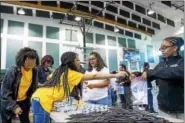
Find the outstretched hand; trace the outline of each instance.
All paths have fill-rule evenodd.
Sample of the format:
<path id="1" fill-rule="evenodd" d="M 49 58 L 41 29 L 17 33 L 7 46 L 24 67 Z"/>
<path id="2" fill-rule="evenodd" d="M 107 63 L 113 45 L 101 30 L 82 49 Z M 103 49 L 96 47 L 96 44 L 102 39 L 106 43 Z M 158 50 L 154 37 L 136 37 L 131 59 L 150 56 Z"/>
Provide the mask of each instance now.
<path id="1" fill-rule="evenodd" d="M 117 79 L 119 77 L 124 77 L 128 76 L 128 73 L 124 71 L 119 71 L 116 75 L 115 73 Z"/>
<path id="2" fill-rule="evenodd" d="M 145 72 L 144 71 L 141 77 L 144 81 L 145 80 L 147 79 L 147 73 Z"/>

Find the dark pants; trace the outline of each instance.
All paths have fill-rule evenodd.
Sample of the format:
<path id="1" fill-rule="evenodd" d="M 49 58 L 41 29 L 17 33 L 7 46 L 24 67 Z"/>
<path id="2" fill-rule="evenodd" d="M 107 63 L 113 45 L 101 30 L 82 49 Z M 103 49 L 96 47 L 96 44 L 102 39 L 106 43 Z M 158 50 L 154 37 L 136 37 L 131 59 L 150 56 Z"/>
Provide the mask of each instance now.
<path id="1" fill-rule="evenodd" d="M 50 114 L 43 109 L 39 101 L 33 99 L 32 102 L 33 117 L 33 123 L 50 123 Z"/>
<path id="2" fill-rule="evenodd" d="M 132 102 L 131 97 L 132 95 L 130 86 L 124 86 L 124 90 L 125 102 L 125 108 L 128 109 L 132 109 Z"/>
<path id="3" fill-rule="evenodd" d="M 124 94 L 119 94 L 119 95 L 122 105 L 123 106 L 126 101 L 125 102 L 125 98 Z"/>
<path id="4" fill-rule="evenodd" d="M 30 123 L 29 118 L 30 105 L 30 101 L 28 98 L 22 101 L 16 103 L 20 106 L 20 107 L 22 110 L 23 111 L 21 115 L 19 115 L 19 120 L 20 118 L 21 123 Z M 2 109 L 1 114 L 2 123 L 11 123 L 12 121 L 12 117 L 11 117 L 8 119 L 5 117 L 4 112 Z"/>
<path id="5" fill-rule="evenodd" d="M 149 88 L 148 89 L 148 103 L 147 110 L 154 111 L 153 104 L 153 98 L 152 91 L 151 90 L 153 89 Z"/>
<path id="6" fill-rule="evenodd" d="M 115 92 L 112 88 L 111 91 L 111 95 L 112 105 L 115 105 L 117 100 L 116 90 Z"/>

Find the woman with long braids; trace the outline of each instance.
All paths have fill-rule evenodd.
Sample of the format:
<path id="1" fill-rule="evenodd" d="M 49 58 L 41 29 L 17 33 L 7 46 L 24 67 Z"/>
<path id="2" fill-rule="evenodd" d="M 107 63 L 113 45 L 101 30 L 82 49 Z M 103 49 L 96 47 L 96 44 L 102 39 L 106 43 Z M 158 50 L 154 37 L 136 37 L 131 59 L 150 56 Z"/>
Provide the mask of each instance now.
<path id="1" fill-rule="evenodd" d="M 61 101 L 69 97 L 70 94 L 75 85 L 79 84 L 80 81 L 98 79 L 103 79 L 114 78 L 122 76 L 127 76 L 127 73 L 123 72 L 120 72 L 116 74 L 100 74 L 102 73 L 94 74 L 83 74 L 78 71 L 80 66 L 80 62 L 77 54 L 73 52 L 65 52 L 61 57 L 61 64 L 55 71 L 51 76 L 47 82 L 43 85 L 43 87 L 37 89 L 35 93 L 33 94 L 32 98 L 33 118 L 33 122 L 36 123 L 49 123 L 50 115 L 51 110 L 52 112 L 53 103 L 59 101 Z"/>

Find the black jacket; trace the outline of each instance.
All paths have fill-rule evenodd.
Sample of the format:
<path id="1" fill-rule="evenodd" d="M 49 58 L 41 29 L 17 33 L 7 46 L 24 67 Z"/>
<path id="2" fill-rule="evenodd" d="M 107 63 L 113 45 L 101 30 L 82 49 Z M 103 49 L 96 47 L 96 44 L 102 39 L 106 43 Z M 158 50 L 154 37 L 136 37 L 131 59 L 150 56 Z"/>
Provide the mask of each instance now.
<path id="1" fill-rule="evenodd" d="M 153 69 L 155 70 L 148 70 L 147 73 L 147 81 L 150 82 L 154 80 L 156 80 L 156 84 L 158 85 L 159 89 L 159 93 L 157 98 L 158 100 L 159 109 L 171 112 L 184 111 L 184 58 L 183 58 L 180 56 L 172 56 L 168 58 L 168 61 L 162 61 Z"/>
<path id="2" fill-rule="evenodd" d="M 49 69 L 45 70 L 42 66 L 40 66 L 37 68 L 38 74 L 38 81 L 40 84 L 44 84 L 47 80 L 47 76 L 52 73 L 51 72 Z"/>
<path id="3" fill-rule="evenodd" d="M 123 84 L 124 88 L 126 86 L 130 86 L 131 84 L 130 77 L 130 73 L 128 71 L 124 71 L 129 75 L 125 77 L 119 77 L 118 79 L 118 83 L 124 82 Z"/>
<path id="4" fill-rule="evenodd" d="M 19 107 L 16 100 L 18 95 L 18 90 L 20 82 L 22 76 L 21 69 L 14 66 L 8 69 L 3 79 L 1 87 L 0 97 L 0 108 L 4 113 L 7 118 L 9 118 L 13 115 L 13 111 L 18 107 Z M 29 98 L 30 99 L 34 91 L 36 90 L 37 86 L 37 71 L 34 67 L 32 75 L 32 83 L 30 87 L 27 92 L 27 98 Z"/>

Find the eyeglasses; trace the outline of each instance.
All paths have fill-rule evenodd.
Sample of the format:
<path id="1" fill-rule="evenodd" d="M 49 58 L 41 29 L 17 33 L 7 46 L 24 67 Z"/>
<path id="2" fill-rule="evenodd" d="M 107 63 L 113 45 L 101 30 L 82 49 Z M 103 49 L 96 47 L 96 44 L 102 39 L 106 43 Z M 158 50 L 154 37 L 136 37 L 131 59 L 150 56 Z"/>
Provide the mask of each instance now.
<path id="1" fill-rule="evenodd" d="M 97 58 L 90 58 L 89 61 L 95 60 Z"/>
<path id="2" fill-rule="evenodd" d="M 158 49 L 161 51 L 163 51 L 170 47 L 171 47 L 175 46 L 173 45 L 169 46 L 164 46 Z"/>

